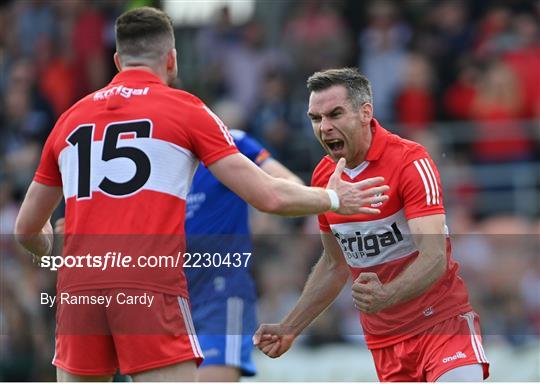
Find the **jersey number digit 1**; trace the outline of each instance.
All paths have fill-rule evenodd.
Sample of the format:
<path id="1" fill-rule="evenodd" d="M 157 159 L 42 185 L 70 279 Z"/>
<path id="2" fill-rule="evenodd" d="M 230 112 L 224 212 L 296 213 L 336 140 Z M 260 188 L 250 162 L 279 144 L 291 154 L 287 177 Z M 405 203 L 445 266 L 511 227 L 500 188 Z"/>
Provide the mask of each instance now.
<path id="1" fill-rule="evenodd" d="M 98 188 L 110 195 L 117 196 L 123 196 L 131 194 L 143 187 L 150 177 L 151 167 L 150 161 L 147 155 L 139 148 L 127 146 L 117 147 L 119 136 L 123 133 L 135 133 L 135 136 L 139 138 L 150 137 L 151 125 L 150 121 L 146 120 L 132 122 L 114 123 L 107 126 L 103 143 L 102 160 L 107 161 L 119 158 L 127 158 L 134 162 L 136 167 L 135 175 L 128 181 L 123 183 L 117 183 L 105 176 L 99 184 Z M 78 185 L 77 198 L 86 198 L 91 196 L 91 188 L 90 184 L 91 174 L 90 170 L 91 160 L 91 148 L 93 140 L 93 125 L 84 125 L 79 127 L 66 139 L 70 144 L 77 147 L 78 157 Z"/>

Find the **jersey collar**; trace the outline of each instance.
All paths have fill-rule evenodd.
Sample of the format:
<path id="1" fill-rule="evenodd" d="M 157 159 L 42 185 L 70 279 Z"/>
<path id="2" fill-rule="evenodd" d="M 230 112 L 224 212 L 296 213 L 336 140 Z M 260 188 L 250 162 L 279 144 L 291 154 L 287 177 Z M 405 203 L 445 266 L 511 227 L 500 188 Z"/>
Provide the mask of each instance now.
<path id="1" fill-rule="evenodd" d="M 365 159 L 367 161 L 371 161 L 378 160 L 381 156 L 385 148 L 390 133 L 381 126 L 375 118 L 372 118 L 371 122 L 370 122 L 372 134 L 372 141 L 369 149 Z"/>
<path id="2" fill-rule="evenodd" d="M 114 84 L 128 81 L 132 82 L 151 83 L 158 83 L 163 84 L 160 78 L 156 75 L 150 72 L 143 70 L 133 69 L 125 70 L 120 72 L 112 79 L 111 84 Z"/>

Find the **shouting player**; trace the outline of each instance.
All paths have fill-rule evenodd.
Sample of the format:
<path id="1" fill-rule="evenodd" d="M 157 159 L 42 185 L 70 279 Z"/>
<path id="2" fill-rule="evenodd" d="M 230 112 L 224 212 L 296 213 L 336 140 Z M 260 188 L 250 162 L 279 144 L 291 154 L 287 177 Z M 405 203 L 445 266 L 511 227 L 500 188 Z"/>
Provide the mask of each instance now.
<path id="1" fill-rule="evenodd" d="M 251 357 L 253 346 L 251 338 L 256 329 L 256 294 L 255 285 L 250 273 L 250 258 L 252 250 L 250 235 L 247 204 L 212 175 L 204 166 L 200 165 L 195 174 L 190 192 L 187 197 L 186 216 L 186 232 L 189 252 L 214 256 L 204 265 L 205 260 L 196 267 L 185 268 L 195 328 L 205 359 L 198 371 L 198 381 L 238 381 L 241 376 L 253 376 L 256 370 Z M 255 140 L 243 131 L 231 130 L 231 134 L 239 151 L 270 175 L 303 184 L 301 180 L 276 160 Z"/>
<path id="2" fill-rule="evenodd" d="M 373 356 L 380 381 L 480 381 L 488 376 L 488 363 L 482 346 L 478 316 L 472 311 L 465 284 L 457 274 L 458 266 L 452 257 L 443 204 L 442 188 L 437 168 L 423 146 L 390 133 L 373 118 L 373 105 L 370 82 L 356 70 L 346 68 L 317 72 L 309 78 L 307 84 L 310 94 L 308 113 L 316 136 L 327 153 L 313 172 L 312 185 L 322 187 L 327 185 L 340 159 L 347 160 L 342 178 L 351 183 L 382 174 L 390 187 L 388 202 L 378 205 L 382 212 L 374 216 L 362 214 L 347 216 L 331 212 L 319 215 L 319 223 L 324 249 L 323 255 L 314 268 L 296 305 L 280 324 L 262 324 L 254 336 L 254 343 L 269 357 L 278 357 L 288 350 L 297 336 L 335 299 L 350 275 L 353 279 L 352 294 L 355 307 L 359 310 L 367 345 Z"/>
<path id="3" fill-rule="evenodd" d="M 15 227 L 16 236 L 23 246 L 38 257 L 51 254 L 53 240 L 50 217 L 63 195 L 66 203 L 64 255 L 76 255 L 87 262 L 82 268 L 64 266 L 58 270 L 56 336 L 54 363 L 60 381 L 109 380 L 118 368 L 138 381 L 194 380 L 196 366 L 203 358 L 193 327 L 182 261 L 152 269 L 145 261 L 147 255 L 174 255 L 183 251 L 185 200 L 197 164 L 200 159 L 220 181 L 246 201 L 261 210 L 286 215 L 316 214 L 331 210 L 345 214 L 378 214 L 379 210 L 368 205 L 386 201 L 387 186 L 378 186 L 384 179 L 376 178 L 351 184 L 338 176 L 345 164 L 340 164 L 326 189 L 301 186 L 286 180 L 271 177 L 239 153 L 226 127 L 199 99 L 188 93 L 168 87 L 177 76 L 177 60 L 172 22 L 166 14 L 154 8 L 143 7 L 123 13 L 116 21 L 116 51 L 114 61 L 119 71 L 108 86 L 83 98 L 60 117 L 46 141 L 39 166 L 21 207 Z M 115 268 L 97 269 L 101 256 L 115 254 Z M 150 305 L 125 305 L 124 297 L 144 298 Z M 92 300 L 101 300 L 93 305 L 77 304 Z"/>

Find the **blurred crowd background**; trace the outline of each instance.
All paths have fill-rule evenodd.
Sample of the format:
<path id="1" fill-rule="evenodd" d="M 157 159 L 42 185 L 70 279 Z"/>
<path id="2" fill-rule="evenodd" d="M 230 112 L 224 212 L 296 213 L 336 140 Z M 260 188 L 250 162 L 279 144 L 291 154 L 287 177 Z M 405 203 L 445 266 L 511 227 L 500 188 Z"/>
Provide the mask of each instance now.
<path id="1" fill-rule="evenodd" d="M 449 227 L 454 239 L 454 255 L 462 263 L 462 274 L 469 286 L 473 306 L 481 316 L 487 345 L 503 344 L 518 351 L 538 342 L 540 331 L 540 51 L 540 0 L 408 1 L 303 0 L 245 0 L 249 13 L 240 22 L 226 2 L 214 9 L 209 20 L 185 22 L 175 17 L 180 76 L 177 86 L 194 93 L 214 109 L 229 127 L 249 131 L 278 159 L 309 183 L 311 172 L 323 154 L 306 117 L 308 95 L 304 83 L 311 73 L 324 68 L 357 66 L 373 83 L 375 117 L 388 129 L 427 146 L 442 175 Z M 39 304 L 39 292 L 54 290 L 55 275 L 37 271 L 29 256 L 14 245 L 11 236 L 17 211 L 39 160 L 42 145 L 58 116 L 79 98 L 106 85 L 114 75 L 114 19 L 125 10 L 135 6 L 152 5 L 181 14 L 186 2 L 162 1 L 23 0 L 2 2 L 0 6 L 0 327 L 0 381 L 54 380 L 54 371 L 50 363 L 53 353 L 53 311 Z M 279 321 L 297 299 L 310 269 L 322 252 L 315 218 L 289 220 L 253 212 L 252 225 L 256 241 L 254 272 L 259 286 L 261 322 Z M 362 343 L 361 331 L 346 288 L 338 300 L 309 330 L 301 343 L 314 348 L 334 343 Z"/>

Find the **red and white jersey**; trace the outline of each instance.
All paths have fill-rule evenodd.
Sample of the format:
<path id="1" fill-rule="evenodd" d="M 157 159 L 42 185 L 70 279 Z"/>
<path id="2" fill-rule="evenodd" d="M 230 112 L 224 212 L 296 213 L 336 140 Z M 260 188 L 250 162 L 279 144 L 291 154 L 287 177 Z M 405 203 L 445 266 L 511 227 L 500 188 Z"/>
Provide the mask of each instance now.
<path id="1" fill-rule="evenodd" d="M 365 161 L 354 169 L 346 169 L 342 177 L 346 181 L 354 182 L 377 176 L 383 176 L 390 189 L 387 193 L 390 199 L 380 206 L 381 213 L 375 216 L 363 214 L 344 216 L 331 212 L 319 215 L 320 229 L 325 232 L 332 232 L 340 246 L 354 280 L 362 272 L 375 272 L 383 284 L 389 282 L 402 272 L 419 254 L 411 236 L 407 221 L 414 218 L 444 213 L 442 189 L 438 170 L 427 152 L 421 145 L 401 138 L 385 130 L 374 118 L 371 124 L 373 139 Z M 361 314 L 360 318 L 369 348 L 381 348 L 398 342 L 421 332 L 441 321 L 470 310 L 467 290 L 463 281 L 457 274 L 458 265 L 451 257 L 450 241 L 448 237 L 447 244 L 447 269 L 444 275 L 422 295 L 409 301 L 396 305 L 374 314 Z M 326 186 L 337 164 L 327 155 L 320 161 L 313 174 L 312 185 L 322 187 Z"/>
<path id="2" fill-rule="evenodd" d="M 119 243 L 130 245 L 127 249 L 141 255 L 174 255 L 183 250 L 185 202 L 192 178 L 200 160 L 207 166 L 226 156 L 237 153 L 237 149 L 225 125 L 194 95 L 165 86 L 157 76 L 143 70 L 128 70 L 117 74 L 110 84 L 82 99 L 60 117 L 46 142 L 34 181 L 51 186 L 62 186 L 66 205 L 66 224 L 65 255 L 85 255 L 89 252 L 117 252 L 126 248 L 114 249 Z M 117 268 L 112 274 L 89 268 L 60 268 L 58 278 L 58 290 L 125 287 L 146 288 L 177 295 L 188 296 L 181 263 L 177 263 L 175 268 L 147 269 L 141 272 L 136 268 Z"/>

